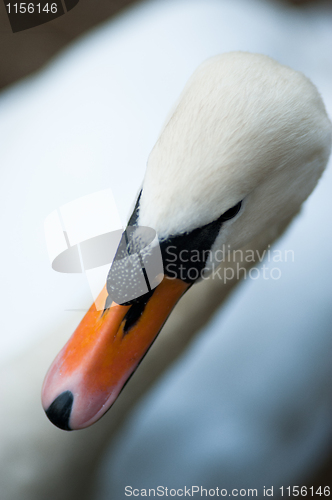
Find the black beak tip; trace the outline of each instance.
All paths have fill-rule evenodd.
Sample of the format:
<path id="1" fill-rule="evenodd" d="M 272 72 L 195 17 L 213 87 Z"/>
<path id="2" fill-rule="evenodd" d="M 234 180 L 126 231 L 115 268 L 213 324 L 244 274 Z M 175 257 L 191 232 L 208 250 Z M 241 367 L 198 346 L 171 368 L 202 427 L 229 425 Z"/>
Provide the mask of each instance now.
<path id="1" fill-rule="evenodd" d="M 68 431 L 72 430 L 69 425 L 69 421 L 73 403 L 74 398 L 71 391 L 65 391 L 58 396 L 52 403 L 45 412 L 48 418 L 54 425 L 63 430 L 67 430 Z"/>

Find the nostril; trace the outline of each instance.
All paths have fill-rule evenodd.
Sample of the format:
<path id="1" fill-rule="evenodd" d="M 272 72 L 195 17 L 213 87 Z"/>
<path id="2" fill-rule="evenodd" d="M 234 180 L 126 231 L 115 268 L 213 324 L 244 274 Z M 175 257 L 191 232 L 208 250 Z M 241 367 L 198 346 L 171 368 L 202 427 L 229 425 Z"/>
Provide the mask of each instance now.
<path id="1" fill-rule="evenodd" d="M 72 392 L 68 391 L 65 391 L 58 396 L 52 403 L 46 411 L 46 415 L 53 424 L 61 429 L 71 431 L 69 430 L 73 430 L 69 427 L 69 421 L 74 398 Z"/>

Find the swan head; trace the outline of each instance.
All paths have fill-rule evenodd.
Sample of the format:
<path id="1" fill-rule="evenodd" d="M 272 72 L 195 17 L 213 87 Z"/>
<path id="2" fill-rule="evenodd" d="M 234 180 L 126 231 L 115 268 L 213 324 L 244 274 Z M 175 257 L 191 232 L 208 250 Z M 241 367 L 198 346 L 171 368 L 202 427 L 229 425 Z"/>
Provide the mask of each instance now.
<path id="1" fill-rule="evenodd" d="M 331 127 L 321 97 L 312 83 L 302 74 L 279 64 L 267 56 L 237 52 L 214 57 L 200 66 L 187 84 L 149 157 L 142 189 L 129 222 L 135 229 L 134 243 L 144 245 L 144 232 L 139 231 L 142 226 L 156 230 L 164 262 L 165 277 L 157 287 L 136 299 L 118 304 L 109 300 L 112 286 L 112 267 L 107 285 L 100 296 L 106 307 L 101 312 L 93 305 L 69 341 L 56 358 L 45 379 L 42 398 L 45 411 L 52 422 L 67 430 L 86 427 L 100 418 L 110 407 L 154 340 L 175 304 L 196 279 L 185 273 L 180 276 L 177 270 L 181 263 L 181 250 L 197 250 L 202 256 L 209 252 L 209 261 L 203 257 L 195 264 L 199 272 L 209 272 L 215 262 L 215 252 L 225 244 L 232 249 L 241 248 L 268 232 L 274 239 L 298 211 L 302 203 L 313 190 L 326 165 L 330 151 Z M 165 257 L 171 245 L 174 254 L 172 272 L 168 273 Z M 132 286 L 131 279 L 123 278 L 121 286 Z"/>
<path id="2" fill-rule="evenodd" d="M 268 228 L 294 216 L 303 202 L 313 190 L 326 165 L 330 151 L 331 137 L 331 125 L 317 89 L 304 75 L 280 64 L 265 55 L 236 52 L 224 54 L 210 59 L 198 68 L 187 84 L 172 115 L 166 124 L 149 157 L 140 204 L 138 225 L 153 227 L 161 238 L 167 238 L 171 235 L 189 232 L 214 220 L 243 200 L 242 207 L 237 217 L 224 224 L 217 245 L 223 241 L 233 247 L 242 247 Z"/>

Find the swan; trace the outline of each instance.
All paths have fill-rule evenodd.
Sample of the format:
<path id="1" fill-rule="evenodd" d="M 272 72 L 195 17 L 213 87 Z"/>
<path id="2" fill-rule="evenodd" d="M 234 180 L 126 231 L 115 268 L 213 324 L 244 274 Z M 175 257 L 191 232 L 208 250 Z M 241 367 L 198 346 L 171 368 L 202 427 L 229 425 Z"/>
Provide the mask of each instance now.
<path id="1" fill-rule="evenodd" d="M 129 295 L 135 279 L 135 270 L 123 280 L 124 268 L 115 277 L 111 267 L 106 286 L 97 300 L 105 306 L 100 309 L 93 304 L 73 335 L 55 359 L 46 376 L 42 391 L 42 405 L 51 422 L 63 430 L 83 429 L 98 421 L 112 405 L 152 344 L 177 302 L 196 282 L 216 274 L 215 280 L 223 278 L 218 272 L 220 251 L 225 247 L 231 252 L 247 249 L 267 248 L 287 227 L 316 185 L 327 163 L 331 142 L 331 125 L 317 89 L 303 74 L 280 64 L 267 56 L 243 52 L 231 52 L 211 58 L 200 66 L 189 80 L 168 119 L 149 157 L 143 185 L 128 223 L 134 230 L 132 242 L 136 250 L 143 250 L 147 243 L 146 234 L 141 228 L 152 228 L 157 233 L 164 266 L 164 277 L 155 288 L 138 298 L 116 302 L 111 300 L 115 287 L 120 285 Z M 222 262 L 223 269 L 236 264 L 232 262 Z"/>

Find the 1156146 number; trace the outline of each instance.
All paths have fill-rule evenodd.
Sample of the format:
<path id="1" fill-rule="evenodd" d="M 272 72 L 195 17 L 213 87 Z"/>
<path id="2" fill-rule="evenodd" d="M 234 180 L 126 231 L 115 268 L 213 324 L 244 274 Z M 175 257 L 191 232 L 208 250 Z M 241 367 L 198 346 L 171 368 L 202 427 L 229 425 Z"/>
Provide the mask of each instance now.
<path id="1" fill-rule="evenodd" d="M 6 4 L 8 10 L 8 14 L 13 13 L 17 14 L 18 13 L 24 14 L 25 13 L 43 13 L 41 12 L 47 13 L 51 13 L 53 14 L 57 12 L 57 3 L 50 3 L 52 4 L 46 3 L 43 7 L 39 2 L 38 4 L 21 2 L 17 3 L 11 5 L 10 3 Z"/>
<path id="2" fill-rule="evenodd" d="M 304 497 L 307 496 L 311 496 L 313 497 L 314 495 L 327 497 L 330 496 L 330 489 L 329 485 L 324 487 L 320 486 L 318 488 L 303 486 L 289 486 L 284 488 L 283 486 L 279 488 L 281 492 L 281 496 L 300 496 Z"/>

